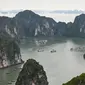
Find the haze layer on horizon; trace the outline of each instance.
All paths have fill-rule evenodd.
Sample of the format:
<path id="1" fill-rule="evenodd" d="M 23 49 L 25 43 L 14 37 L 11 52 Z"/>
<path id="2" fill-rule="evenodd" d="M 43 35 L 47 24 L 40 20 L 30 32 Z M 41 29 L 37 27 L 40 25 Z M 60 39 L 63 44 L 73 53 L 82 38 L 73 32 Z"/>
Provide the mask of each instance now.
<path id="1" fill-rule="evenodd" d="M 85 0 L 0 0 L 0 10 L 11 10 L 22 9 L 26 10 L 24 9 L 33 10 L 75 10 L 73 9 L 81 10 L 85 10 L 85 3 L 84 5 L 85 1 Z"/>

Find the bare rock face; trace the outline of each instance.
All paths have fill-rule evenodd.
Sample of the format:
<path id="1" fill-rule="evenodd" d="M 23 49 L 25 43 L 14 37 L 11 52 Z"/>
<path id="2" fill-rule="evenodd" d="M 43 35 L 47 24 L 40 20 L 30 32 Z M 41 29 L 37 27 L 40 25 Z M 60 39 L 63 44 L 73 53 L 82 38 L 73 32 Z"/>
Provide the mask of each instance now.
<path id="1" fill-rule="evenodd" d="M 47 77 L 45 72 L 42 66 L 40 65 L 39 64 L 39 63 L 32 59 L 31 59 L 27 60 L 27 61 L 24 65 L 22 70 L 19 75 L 17 81 L 15 85 L 48 85 Z"/>
<path id="2" fill-rule="evenodd" d="M 18 41 L 16 41 L 16 40 L 12 38 L 7 36 L 4 34 L 4 36 L 0 34 L 0 68 L 4 68 L 7 67 L 18 64 L 22 63 L 21 55 L 20 50 L 18 43 Z"/>
<path id="3" fill-rule="evenodd" d="M 44 17 L 45 16 L 40 16 L 37 14 L 36 14 L 33 12 L 29 10 L 25 10 L 25 11 L 20 12 L 14 17 L 14 21 L 18 24 L 16 24 L 16 29 L 17 27 L 19 36 L 23 37 L 23 36 L 27 37 L 31 36 L 29 37 L 42 36 L 53 36 L 54 34 L 54 29 L 56 28 L 56 24 L 57 24 L 52 18 Z"/>

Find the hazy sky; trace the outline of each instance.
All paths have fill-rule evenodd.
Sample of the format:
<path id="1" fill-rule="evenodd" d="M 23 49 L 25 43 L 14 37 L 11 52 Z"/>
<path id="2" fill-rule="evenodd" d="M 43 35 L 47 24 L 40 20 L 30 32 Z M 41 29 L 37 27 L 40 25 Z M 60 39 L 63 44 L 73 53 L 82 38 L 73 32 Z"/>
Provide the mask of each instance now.
<path id="1" fill-rule="evenodd" d="M 74 9 L 85 10 L 85 0 L 0 0 L 0 9 L 3 10 L 7 10 L 22 9 L 37 10 L 57 10 L 60 9 L 58 10 L 63 9 L 67 10 L 70 9 Z"/>

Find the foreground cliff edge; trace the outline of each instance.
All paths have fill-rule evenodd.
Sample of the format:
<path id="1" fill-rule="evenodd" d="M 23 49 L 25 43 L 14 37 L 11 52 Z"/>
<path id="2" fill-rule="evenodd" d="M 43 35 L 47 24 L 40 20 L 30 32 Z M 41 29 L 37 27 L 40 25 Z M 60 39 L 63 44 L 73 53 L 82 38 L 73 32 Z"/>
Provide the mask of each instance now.
<path id="1" fill-rule="evenodd" d="M 27 61 L 24 65 L 22 70 L 19 74 L 17 81 L 15 85 L 48 85 L 47 77 L 45 72 L 42 66 L 37 62 L 33 59 L 31 59 L 27 60 Z"/>
<path id="2" fill-rule="evenodd" d="M 9 67 L 15 65 L 23 63 L 23 60 L 21 58 L 20 49 L 18 43 L 18 41 L 12 38 L 4 33 L 2 36 L 0 33 L 0 69 Z"/>
<path id="3" fill-rule="evenodd" d="M 82 75 L 72 78 L 71 80 L 64 84 L 62 85 L 85 85 L 85 73 L 80 74 Z"/>

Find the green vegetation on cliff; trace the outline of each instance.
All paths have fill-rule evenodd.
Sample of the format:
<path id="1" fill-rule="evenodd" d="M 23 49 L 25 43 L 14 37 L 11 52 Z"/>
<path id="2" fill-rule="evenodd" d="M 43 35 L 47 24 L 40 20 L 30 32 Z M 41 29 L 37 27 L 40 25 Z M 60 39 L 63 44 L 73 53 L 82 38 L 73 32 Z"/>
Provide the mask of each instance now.
<path id="1" fill-rule="evenodd" d="M 75 77 L 66 83 L 62 85 L 85 85 L 85 73 L 83 73 L 79 76 Z"/>

